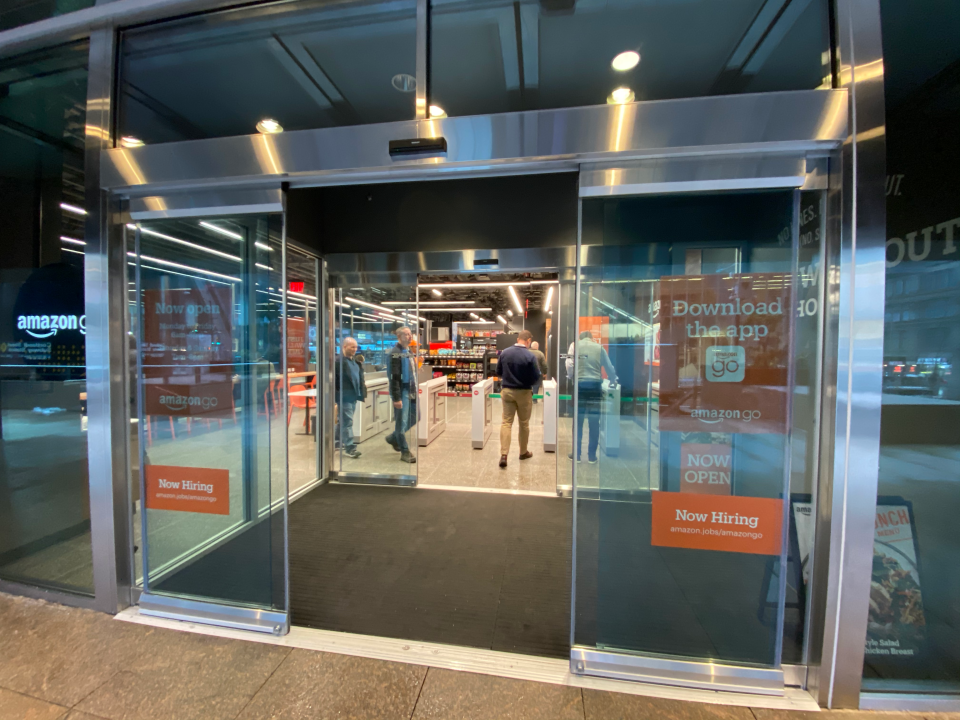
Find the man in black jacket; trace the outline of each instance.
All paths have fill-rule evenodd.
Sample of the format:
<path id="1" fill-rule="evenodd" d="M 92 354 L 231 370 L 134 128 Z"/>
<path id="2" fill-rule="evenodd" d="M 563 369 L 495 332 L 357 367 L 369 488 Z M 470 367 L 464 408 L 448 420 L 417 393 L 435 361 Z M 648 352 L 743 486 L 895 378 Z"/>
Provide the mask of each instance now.
<path id="1" fill-rule="evenodd" d="M 400 460 L 407 463 L 416 463 L 416 458 L 410 451 L 405 433 L 416 424 L 417 374 L 415 359 L 409 349 L 412 333 L 409 327 L 403 326 L 396 331 L 397 343 L 391 348 L 389 363 L 389 391 L 394 406 L 395 430 L 384 439 L 395 450 L 401 453 Z"/>
<path id="2" fill-rule="evenodd" d="M 357 341 L 351 337 L 347 337 L 341 342 L 342 356 L 335 366 L 335 400 L 339 409 L 338 415 L 340 444 L 345 455 L 356 459 L 362 455 L 357 448 L 353 433 L 354 416 L 357 403 L 365 399 L 367 392 L 363 367 L 356 354 L 358 347 Z"/>
<path id="3" fill-rule="evenodd" d="M 500 443 L 501 455 L 499 466 L 504 469 L 507 465 L 507 457 L 510 446 L 514 416 L 519 419 L 519 429 L 520 461 L 532 457 L 532 453 L 528 451 L 529 425 L 533 405 L 532 388 L 538 384 L 542 378 L 536 356 L 528 350 L 532 342 L 532 332 L 523 329 L 518 335 L 517 343 L 501 352 L 497 367 L 501 380 L 502 425 L 500 431 Z"/>

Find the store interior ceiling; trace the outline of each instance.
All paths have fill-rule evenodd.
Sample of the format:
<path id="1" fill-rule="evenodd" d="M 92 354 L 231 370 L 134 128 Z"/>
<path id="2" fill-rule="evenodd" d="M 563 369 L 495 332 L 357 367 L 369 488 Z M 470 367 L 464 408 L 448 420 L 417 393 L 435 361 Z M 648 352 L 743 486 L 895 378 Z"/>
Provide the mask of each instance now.
<path id="1" fill-rule="evenodd" d="M 420 275 L 419 301 L 424 303 L 453 302 L 465 303 L 462 307 L 490 308 L 490 310 L 476 313 L 481 319 L 496 322 L 498 315 L 505 318 L 517 317 L 519 313 L 507 286 L 499 284 L 484 288 L 481 283 L 498 283 L 515 282 L 514 291 L 522 307 L 527 311 L 540 311 L 544 309 L 549 288 L 556 286 L 545 283 L 558 280 L 556 273 L 543 273 L 503 274 L 477 273 L 438 276 Z M 452 321 L 467 322 L 474 320 L 469 314 L 461 312 L 450 314 L 438 311 L 441 306 L 423 305 L 420 310 L 430 307 L 429 317 L 435 325 L 445 325 Z M 444 284 L 448 287 L 427 288 L 422 286 Z M 551 309 L 556 305 L 556 289 L 554 289 Z M 459 283 L 472 283 L 467 286 L 458 286 Z M 442 294 L 437 295 L 433 290 Z M 540 281 L 529 285 L 533 281 Z"/>

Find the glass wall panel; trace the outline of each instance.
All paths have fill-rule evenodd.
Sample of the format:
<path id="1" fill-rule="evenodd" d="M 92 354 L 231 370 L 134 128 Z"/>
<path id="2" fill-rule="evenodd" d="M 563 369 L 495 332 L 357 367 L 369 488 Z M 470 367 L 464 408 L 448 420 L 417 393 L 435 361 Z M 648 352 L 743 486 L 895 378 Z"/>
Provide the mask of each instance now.
<path id="1" fill-rule="evenodd" d="M 887 192 L 886 291 L 879 483 L 863 689 L 915 692 L 960 692 L 960 539 L 955 526 L 960 507 L 960 259 L 956 245 L 960 238 L 960 100 L 960 5 L 942 0 L 921 0 L 911 3 L 881 0 L 886 101 Z"/>
<path id="2" fill-rule="evenodd" d="M 408 120 L 415 117 L 416 10 L 414 0 L 400 0 L 387 3 L 342 3 L 308 2 L 284 3 L 196 16 L 124 32 L 121 45 L 118 135 L 123 146 L 257 133 L 259 127 L 268 132 Z"/>
<path id="3" fill-rule="evenodd" d="M 0 61 L 0 311 L 0 578 L 89 593 L 93 591 L 85 406 L 86 400 L 84 270 L 84 140 L 88 45 L 81 43 Z"/>
<path id="4" fill-rule="evenodd" d="M 432 3 L 430 99 L 434 115 L 467 115 L 709 95 L 817 88 L 828 81 L 828 3 L 824 0 L 745 0 L 673 2 L 642 0 L 575 1 L 436 0 Z"/>
<path id="5" fill-rule="evenodd" d="M 139 439 L 142 464 L 144 586 L 149 592 L 188 596 L 269 608 L 284 608 L 284 501 L 286 489 L 286 415 L 282 411 L 282 319 L 281 217 L 250 215 L 201 220 L 166 220 L 139 224 L 138 241 L 129 254 L 137 265 L 136 291 L 139 303 L 138 343 Z"/>
<path id="6" fill-rule="evenodd" d="M 0 7 L 0 31 L 9 29 L 89 7 L 95 5 L 95 0 L 5 0 Z"/>
<path id="7" fill-rule="evenodd" d="M 289 399 L 288 414 L 289 492 L 295 492 L 317 479 L 318 442 L 317 405 L 318 396 L 317 373 L 318 369 L 317 338 L 318 318 L 317 295 L 317 259 L 288 246 L 287 256 L 288 310 L 286 322 L 287 336 L 287 362 Z M 280 384 L 276 383 L 268 400 L 280 408 Z M 273 296 L 270 301 L 281 299 Z"/>
<path id="8" fill-rule="evenodd" d="M 755 193 L 584 200 L 576 366 L 576 416 L 573 452 L 576 468 L 577 538 L 575 644 L 605 650 L 773 666 L 802 657 L 804 611 L 799 510 L 811 502 L 813 466 L 806 450 L 815 434 L 815 415 L 801 398 L 818 395 L 817 351 L 821 329 L 814 303 L 805 304 L 808 322 L 795 322 L 791 308 L 818 290 L 812 279 L 806 295 L 795 296 L 795 193 L 788 190 Z M 813 230 L 811 221 L 806 264 L 818 266 L 819 237 Z M 815 195 L 802 201 L 815 208 L 820 200 Z"/>

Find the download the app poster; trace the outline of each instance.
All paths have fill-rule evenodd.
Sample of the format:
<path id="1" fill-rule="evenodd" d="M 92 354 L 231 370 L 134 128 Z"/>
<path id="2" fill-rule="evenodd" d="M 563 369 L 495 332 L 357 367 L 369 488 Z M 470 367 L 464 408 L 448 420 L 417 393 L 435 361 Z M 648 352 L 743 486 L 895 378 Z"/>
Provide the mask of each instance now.
<path id="1" fill-rule="evenodd" d="M 786 421 L 791 294 L 790 275 L 781 273 L 726 274 L 663 277 L 660 281 L 660 428 L 665 431 L 739 433 L 783 433 Z"/>

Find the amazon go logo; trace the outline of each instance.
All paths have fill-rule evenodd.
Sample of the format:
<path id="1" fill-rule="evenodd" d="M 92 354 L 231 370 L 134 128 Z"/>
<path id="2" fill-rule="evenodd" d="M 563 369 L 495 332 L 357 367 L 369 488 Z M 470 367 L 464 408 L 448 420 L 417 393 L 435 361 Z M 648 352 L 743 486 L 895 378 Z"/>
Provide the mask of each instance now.
<path id="1" fill-rule="evenodd" d="M 85 326 L 86 320 L 85 315 L 78 316 L 74 315 L 19 315 L 17 319 L 17 328 L 24 331 L 31 336 L 38 339 L 43 339 L 55 336 L 62 330 L 73 330 L 85 335 L 86 330 Z"/>
<path id="2" fill-rule="evenodd" d="M 732 450 L 730 445 L 719 443 L 710 444 L 692 443 L 682 443 L 681 448 L 681 492 L 709 494 L 731 495 L 731 476 Z"/>
<path id="3" fill-rule="evenodd" d="M 171 410 L 180 411 L 190 408 L 200 408 L 207 410 L 216 408 L 218 404 L 218 398 L 211 396 L 192 396 L 166 394 L 159 396 L 159 403 Z"/>

